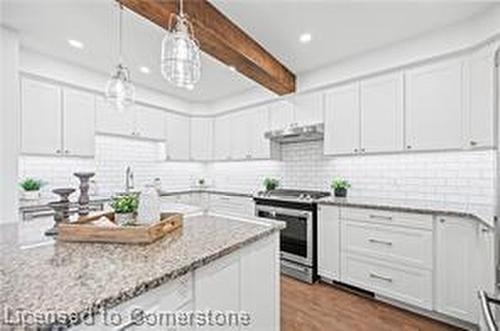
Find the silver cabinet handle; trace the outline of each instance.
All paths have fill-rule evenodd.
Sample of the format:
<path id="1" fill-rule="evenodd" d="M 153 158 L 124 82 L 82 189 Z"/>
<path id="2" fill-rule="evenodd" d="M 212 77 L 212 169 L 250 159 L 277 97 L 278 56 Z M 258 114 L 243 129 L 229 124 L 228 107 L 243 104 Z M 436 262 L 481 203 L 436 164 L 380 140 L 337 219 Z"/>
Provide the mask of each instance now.
<path id="1" fill-rule="evenodd" d="M 369 275 L 372 279 L 373 278 L 381 280 L 392 283 L 393 281 L 393 279 L 389 277 L 376 274 L 377 273 L 370 272 Z"/>
<path id="2" fill-rule="evenodd" d="M 64 153 L 66 154 L 70 154 L 70 151 L 69 150 L 65 150 Z"/>
<path id="3" fill-rule="evenodd" d="M 367 240 L 371 243 L 387 245 L 388 246 L 392 246 L 393 244 L 392 242 L 384 240 L 377 239 L 373 238 L 371 238 Z"/>
<path id="4" fill-rule="evenodd" d="M 354 150 L 355 153 L 358 153 L 358 149 L 356 147 Z"/>
<path id="5" fill-rule="evenodd" d="M 61 150 L 59 149 L 57 149 L 56 152 L 56 154 L 61 154 Z"/>
<path id="6" fill-rule="evenodd" d="M 361 152 L 365 153 L 363 152 L 365 152 L 365 148 L 361 148 Z"/>
<path id="7" fill-rule="evenodd" d="M 476 141 L 471 140 L 470 143 L 469 141 L 470 146 L 477 146 L 478 144 L 478 142 Z"/>
<path id="8" fill-rule="evenodd" d="M 407 145 L 406 147 L 407 149 L 411 149 L 413 147 L 411 145 Z"/>
<path id="9" fill-rule="evenodd" d="M 370 217 L 368 218 L 373 219 L 377 219 L 391 221 L 393 218 L 390 216 L 376 215 L 372 214 L 368 216 Z"/>

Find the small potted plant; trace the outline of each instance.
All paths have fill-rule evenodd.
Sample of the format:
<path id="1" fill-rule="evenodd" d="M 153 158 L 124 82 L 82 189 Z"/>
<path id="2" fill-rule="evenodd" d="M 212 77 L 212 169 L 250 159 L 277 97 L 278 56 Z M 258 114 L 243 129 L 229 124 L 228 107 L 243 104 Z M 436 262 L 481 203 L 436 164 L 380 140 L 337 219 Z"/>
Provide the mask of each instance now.
<path id="1" fill-rule="evenodd" d="M 124 225 L 131 224 L 135 223 L 135 218 L 139 203 L 138 194 L 127 194 L 125 195 L 121 195 L 113 198 L 111 206 L 115 213 L 115 220 L 116 224 L 120 225 Z"/>
<path id="2" fill-rule="evenodd" d="M 351 187 L 350 183 L 346 180 L 342 178 L 338 177 L 332 181 L 331 187 L 334 191 L 335 198 L 336 197 L 346 197 L 347 195 L 347 189 Z"/>
<path id="3" fill-rule="evenodd" d="M 279 181 L 277 179 L 269 178 L 265 178 L 264 183 L 264 184 L 266 191 L 269 191 L 277 189 L 279 185 Z"/>
<path id="4" fill-rule="evenodd" d="M 23 192 L 22 198 L 25 200 L 36 200 L 40 198 L 40 190 L 44 183 L 40 180 L 32 178 L 25 178 L 25 179 L 21 181 L 19 185 L 22 188 Z"/>

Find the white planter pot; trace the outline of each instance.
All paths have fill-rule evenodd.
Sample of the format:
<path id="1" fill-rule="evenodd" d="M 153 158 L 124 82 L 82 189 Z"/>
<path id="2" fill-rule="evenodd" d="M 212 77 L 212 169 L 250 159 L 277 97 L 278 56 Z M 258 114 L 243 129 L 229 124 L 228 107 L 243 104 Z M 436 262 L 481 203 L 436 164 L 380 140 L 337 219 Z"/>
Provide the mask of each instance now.
<path id="1" fill-rule="evenodd" d="M 40 199 L 40 191 L 22 191 L 22 199 L 25 200 L 36 200 Z"/>
<path id="2" fill-rule="evenodd" d="M 118 225 L 122 225 L 130 223 L 134 223 L 135 221 L 134 213 L 115 213 L 115 223 Z"/>

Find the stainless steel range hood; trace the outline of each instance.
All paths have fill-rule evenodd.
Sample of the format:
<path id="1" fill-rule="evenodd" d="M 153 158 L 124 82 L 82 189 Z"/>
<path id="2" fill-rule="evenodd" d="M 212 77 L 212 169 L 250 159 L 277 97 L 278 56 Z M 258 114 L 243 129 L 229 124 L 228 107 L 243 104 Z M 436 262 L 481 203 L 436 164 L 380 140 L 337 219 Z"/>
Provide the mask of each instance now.
<path id="1" fill-rule="evenodd" d="M 319 123 L 317 124 L 308 125 L 302 126 L 292 126 L 282 130 L 277 130 L 266 132 L 265 135 L 266 138 L 279 143 L 292 143 L 312 141 L 322 140 L 324 136 L 324 123 Z"/>

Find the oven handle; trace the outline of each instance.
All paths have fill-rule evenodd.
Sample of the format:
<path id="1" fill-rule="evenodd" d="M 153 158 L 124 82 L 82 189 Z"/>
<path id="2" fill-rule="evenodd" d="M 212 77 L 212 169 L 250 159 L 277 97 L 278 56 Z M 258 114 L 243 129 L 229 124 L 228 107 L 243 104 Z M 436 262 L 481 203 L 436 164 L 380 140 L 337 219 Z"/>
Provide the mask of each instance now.
<path id="1" fill-rule="evenodd" d="M 275 207 L 269 206 L 256 205 L 256 216 L 258 216 L 258 211 L 263 211 L 268 212 L 274 214 L 278 213 L 293 216 L 301 216 L 309 218 L 313 217 L 312 216 L 312 211 L 297 210 L 286 208 Z"/>

